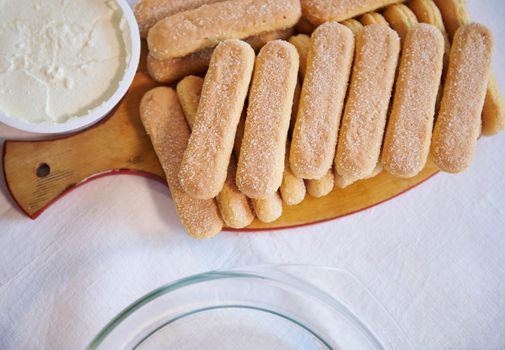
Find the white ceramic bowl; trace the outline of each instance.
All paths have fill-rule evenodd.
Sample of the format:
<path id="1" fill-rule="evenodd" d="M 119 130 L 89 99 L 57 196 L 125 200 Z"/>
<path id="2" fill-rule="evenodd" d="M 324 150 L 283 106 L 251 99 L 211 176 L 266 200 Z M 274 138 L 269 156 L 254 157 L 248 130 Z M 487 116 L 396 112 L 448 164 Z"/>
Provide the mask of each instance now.
<path id="1" fill-rule="evenodd" d="M 138 26 L 132 10 L 126 0 L 115 0 L 123 12 L 130 35 L 130 59 L 117 89 L 112 96 L 105 101 L 98 107 L 91 110 L 88 114 L 69 119 L 66 123 L 51 123 L 47 122 L 37 123 L 32 123 L 7 116 L 0 111 L 0 122 L 20 130 L 41 134 L 56 134 L 74 132 L 85 128 L 97 122 L 105 117 L 118 103 L 123 98 L 131 84 L 135 76 L 138 67 L 140 56 L 140 36 Z"/>

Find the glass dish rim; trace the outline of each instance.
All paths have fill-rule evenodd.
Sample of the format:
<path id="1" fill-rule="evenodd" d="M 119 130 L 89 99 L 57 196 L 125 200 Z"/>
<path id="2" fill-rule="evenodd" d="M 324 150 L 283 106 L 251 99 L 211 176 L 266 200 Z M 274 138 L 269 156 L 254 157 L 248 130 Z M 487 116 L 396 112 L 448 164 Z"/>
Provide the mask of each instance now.
<path id="1" fill-rule="evenodd" d="M 352 326 L 358 329 L 361 334 L 367 338 L 370 343 L 378 349 L 385 349 L 383 343 L 379 340 L 371 329 L 365 324 L 339 300 L 317 287 L 310 284 L 306 281 L 296 279 L 294 283 L 269 276 L 267 272 L 277 272 L 283 274 L 287 277 L 292 277 L 280 269 L 285 268 L 312 268 L 320 270 L 327 270 L 336 273 L 342 273 L 351 277 L 360 284 L 363 284 L 359 279 L 347 270 L 334 267 L 305 264 L 263 264 L 236 268 L 220 269 L 194 274 L 186 277 L 180 278 L 165 284 L 149 292 L 136 300 L 123 309 L 110 321 L 102 328 L 85 349 L 90 350 L 98 349 L 103 342 L 123 321 L 147 304 L 169 293 L 195 284 L 224 279 L 232 279 L 243 278 L 270 281 L 276 282 L 295 289 L 316 298 L 321 302 L 332 308 L 350 322 Z M 291 321 L 298 322 L 286 315 L 281 316 Z M 328 304 L 328 297 L 330 301 Z"/>

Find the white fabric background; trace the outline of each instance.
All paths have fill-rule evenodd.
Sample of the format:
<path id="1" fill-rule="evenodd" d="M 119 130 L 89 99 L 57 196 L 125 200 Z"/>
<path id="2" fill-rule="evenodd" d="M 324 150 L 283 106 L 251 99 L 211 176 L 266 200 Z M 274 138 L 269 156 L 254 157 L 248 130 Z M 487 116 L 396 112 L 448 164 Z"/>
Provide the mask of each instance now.
<path id="1" fill-rule="evenodd" d="M 154 181 L 128 175 L 103 178 L 78 189 L 62 199 L 35 221 L 28 219 L 15 207 L 0 178 L 0 349 L 82 349 L 103 326 L 125 306 L 160 285 L 184 276 L 213 269 L 268 263 L 302 263 L 340 267 L 353 272 L 369 287 L 402 327 L 413 345 L 419 349 L 505 349 L 505 134 L 497 137 L 480 139 L 476 161 L 470 170 L 460 175 L 439 174 L 421 186 L 396 199 L 364 212 L 335 221 L 310 227 L 270 233 L 223 234 L 212 240 L 201 242 L 189 238 L 180 227 L 166 187 Z M 505 28 L 503 24 L 505 9 L 501 0 L 471 0 L 469 4 L 474 19 L 491 26 L 496 38 L 494 68 L 502 85 L 505 89 Z M 27 138 L 31 136 L 1 125 L 0 138 Z"/>

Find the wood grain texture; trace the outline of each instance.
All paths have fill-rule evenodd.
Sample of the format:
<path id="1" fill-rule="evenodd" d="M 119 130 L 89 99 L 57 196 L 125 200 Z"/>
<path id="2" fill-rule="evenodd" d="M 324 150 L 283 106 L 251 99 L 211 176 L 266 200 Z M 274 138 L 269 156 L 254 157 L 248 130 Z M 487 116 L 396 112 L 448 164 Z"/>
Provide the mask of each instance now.
<path id="1" fill-rule="evenodd" d="M 126 173 L 139 174 L 164 181 L 164 176 L 149 139 L 140 121 L 138 107 L 143 94 L 157 84 L 144 73 L 145 69 L 142 65 L 128 93 L 108 118 L 96 125 L 80 133 L 49 141 L 6 141 L 3 160 L 5 176 L 9 190 L 21 209 L 34 219 L 47 207 L 68 191 L 97 177 L 118 173 Z M 360 181 L 344 189 L 335 189 L 327 196 L 317 199 L 308 195 L 302 203 L 294 206 L 284 205 L 283 214 L 277 221 L 267 224 L 255 220 L 247 229 L 238 231 L 279 229 L 315 223 L 341 217 L 371 207 L 400 194 L 429 178 L 438 171 L 430 162 L 419 175 L 411 179 L 400 179 L 383 173 L 372 179 Z M 37 168 L 42 164 L 47 164 L 51 170 L 47 177 L 37 177 Z M 115 201 L 111 198 L 106 200 Z"/>

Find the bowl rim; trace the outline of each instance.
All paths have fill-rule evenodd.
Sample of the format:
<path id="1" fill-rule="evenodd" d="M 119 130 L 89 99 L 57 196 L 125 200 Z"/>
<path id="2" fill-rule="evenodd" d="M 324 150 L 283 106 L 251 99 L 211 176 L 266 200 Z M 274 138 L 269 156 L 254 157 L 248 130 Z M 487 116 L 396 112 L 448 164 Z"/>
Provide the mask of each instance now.
<path id="1" fill-rule="evenodd" d="M 126 307 L 103 327 L 87 346 L 85 350 L 94 350 L 99 348 L 112 332 L 122 325 L 124 321 L 146 305 L 174 291 L 190 286 L 212 281 L 230 279 L 242 279 L 255 280 L 256 282 L 267 281 L 275 282 L 281 285 L 288 286 L 317 299 L 328 307 L 344 317 L 357 331 L 365 337 L 375 349 L 386 349 L 385 345 L 377 338 L 374 332 L 341 301 L 318 287 L 289 274 L 282 269 L 300 268 L 313 269 L 346 275 L 361 285 L 361 281 L 348 271 L 335 267 L 300 264 L 267 264 L 265 265 L 255 265 L 247 267 L 220 269 L 195 274 L 178 279 L 163 285 L 142 296 Z M 286 318 L 292 321 L 294 320 L 288 317 Z"/>
<path id="2" fill-rule="evenodd" d="M 114 0 L 119 6 L 122 11 L 130 32 L 130 42 L 131 46 L 130 53 L 130 59 L 119 83 L 117 90 L 106 100 L 100 105 L 92 110 L 88 113 L 82 116 L 72 118 L 65 122 L 61 123 L 51 123 L 47 122 L 37 123 L 32 123 L 11 117 L 0 111 L 0 122 L 16 129 L 38 134 L 60 134 L 73 132 L 81 130 L 96 123 L 107 116 L 121 100 L 126 94 L 133 81 L 136 74 L 140 59 L 141 45 L 139 29 L 132 9 L 126 0 Z"/>

